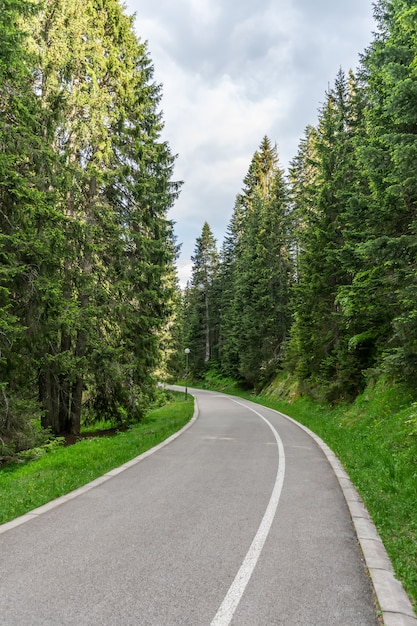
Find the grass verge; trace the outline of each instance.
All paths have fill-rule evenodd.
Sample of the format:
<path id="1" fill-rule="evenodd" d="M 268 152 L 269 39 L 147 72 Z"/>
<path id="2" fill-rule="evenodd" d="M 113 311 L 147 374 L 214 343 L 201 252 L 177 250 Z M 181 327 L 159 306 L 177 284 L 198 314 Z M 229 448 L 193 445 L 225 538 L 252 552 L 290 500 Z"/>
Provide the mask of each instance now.
<path id="1" fill-rule="evenodd" d="M 280 411 L 306 426 L 324 440 L 339 458 L 364 501 L 381 537 L 392 562 L 396 575 L 403 584 L 417 613 L 417 405 L 404 388 L 391 386 L 382 380 L 374 387 L 366 390 L 353 404 L 346 404 L 335 407 L 317 402 L 305 397 L 298 397 L 289 402 L 279 397 L 279 392 L 271 388 L 268 393 L 258 395 L 238 390 L 236 385 L 219 379 L 213 387 L 213 381 L 205 382 L 205 387 L 246 398 L 257 403 Z M 282 390 L 282 384 L 277 384 Z"/>
<path id="2" fill-rule="evenodd" d="M 180 429 L 191 419 L 194 408 L 193 400 L 189 395 L 189 400 L 185 402 L 185 394 L 175 393 L 173 400 L 164 406 L 150 411 L 142 421 L 128 430 L 110 437 L 91 437 L 68 447 L 59 447 L 52 450 L 37 460 L 24 464 L 11 464 L 0 470 L 0 523 L 7 522 L 87 483 L 130 460 L 158 444 Z"/>

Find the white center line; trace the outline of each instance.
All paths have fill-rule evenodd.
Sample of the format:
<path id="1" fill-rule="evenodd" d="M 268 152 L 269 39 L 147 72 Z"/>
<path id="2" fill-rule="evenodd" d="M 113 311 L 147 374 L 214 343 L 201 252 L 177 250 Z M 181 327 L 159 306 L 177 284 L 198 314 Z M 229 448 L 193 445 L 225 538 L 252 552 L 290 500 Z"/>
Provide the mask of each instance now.
<path id="1" fill-rule="evenodd" d="M 285 455 L 282 441 L 278 433 L 273 426 L 265 417 L 255 410 L 248 406 L 231 398 L 228 399 L 244 407 L 259 416 L 270 428 L 276 440 L 278 448 L 278 468 L 275 482 L 271 497 L 264 515 L 256 534 L 239 570 L 214 618 L 211 623 L 211 626 L 228 626 L 231 621 L 253 572 L 255 568 L 270 530 L 278 505 L 283 485 L 285 472 Z"/>

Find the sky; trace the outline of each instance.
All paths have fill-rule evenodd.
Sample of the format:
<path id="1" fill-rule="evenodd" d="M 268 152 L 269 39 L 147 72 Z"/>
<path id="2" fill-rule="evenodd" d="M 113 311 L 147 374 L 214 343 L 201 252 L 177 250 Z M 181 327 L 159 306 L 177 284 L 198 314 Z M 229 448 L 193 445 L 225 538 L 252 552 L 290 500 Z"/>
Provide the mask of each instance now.
<path id="1" fill-rule="evenodd" d="M 347 72 L 358 67 L 360 55 L 371 42 L 375 25 L 372 15 L 372 0 L 125 0 L 127 14 L 136 14 L 135 30 L 140 39 L 147 42 L 149 54 L 155 68 L 155 81 L 162 86 L 161 108 L 165 125 L 161 139 L 168 141 L 172 154 L 177 155 L 173 180 L 184 180 L 180 196 L 167 216 L 175 222 L 175 233 L 182 250 L 177 263 L 180 285 L 185 286 L 192 269 L 191 257 L 205 221 L 209 224 L 220 248 L 233 211 L 236 195 L 240 192 L 251 160 L 265 135 L 277 146 L 281 166 L 286 169 L 295 155 L 307 124 L 316 125 L 319 109 L 340 68 Z"/>

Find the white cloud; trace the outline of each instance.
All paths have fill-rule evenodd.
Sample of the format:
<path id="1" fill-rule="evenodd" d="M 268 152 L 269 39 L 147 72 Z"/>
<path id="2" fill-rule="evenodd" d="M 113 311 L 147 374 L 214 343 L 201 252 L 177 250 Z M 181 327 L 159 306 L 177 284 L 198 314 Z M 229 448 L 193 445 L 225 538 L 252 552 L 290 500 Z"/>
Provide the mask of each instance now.
<path id="1" fill-rule="evenodd" d="M 195 21 L 197 26 L 201 26 L 206 27 L 216 22 L 220 15 L 220 9 L 213 0 L 183 0 L 183 4 L 190 7 L 192 12 L 192 16 Z"/>
<path id="2" fill-rule="evenodd" d="M 180 259 L 177 264 L 177 272 L 179 285 L 183 289 L 185 288 L 190 278 L 192 270 L 192 264 L 191 260 L 187 259 Z"/>
<path id="3" fill-rule="evenodd" d="M 168 78 L 164 84 L 164 95 L 170 103 L 170 109 L 165 111 L 166 133 L 171 145 L 179 155 L 176 168 L 176 177 L 186 180 L 180 199 L 172 213 L 174 219 L 187 218 L 200 207 L 204 196 L 209 199 L 208 189 L 216 188 L 216 192 L 223 191 L 229 197 L 229 206 L 221 209 L 222 213 L 233 208 L 234 196 L 239 192 L 242 180 L 246 172 L 253 154 L 259 145 L 272 120 L 282 119 L 289 114 L 292 102 L 285 94 L 267 95 L 262 100 L 254 101 L 247 98 L 241 83 L 233 82 L 229 75 L 220 76 L 217 83 L 213 85 L 205 83 L 199 74 L 189 75 L 171 63 Z"/>
<path id="4" fill-rule="evenodd" d="M 360 54 L 371 39 L 372 23 L 372 0 L 283 0 L 179 0 L 175 3 L 170 0 L 127 0 L 129 12 L 137 11 L 137 31 L 141 39 L 148 39 L 150 56 L 155 66 L 155 78 L 163 87 L 162 109 L 165 122 L 164 138 L 169 141 L 173 153 L 179 153 L 174 177 L 185 181 L 182 193 L 171 213 L 179 240 L 183 245 L 179 268 L 183 284 L 191 267 L 190 258 L 204 221 L 208 221 L 220 244 L 231 216 L 236 194 L 240 192 L 251 158 L 265 134 L 276 144 L 285 166 L 294 157 L 305 127 L 317 122 L 317 111 L 340 66 L 346 70 L 357 67 Z"/>
<path id="5" fill-rule="evenodd" d="M 173 133 L 177 135 L 178 144 L 188 155 L 196 153 L 201 145 L 210 144 L 216 145 L 219 160 L 224 149 L 230 151 L 234 143 L 238 150 L 248 143 L 252 137 L 259 137 L 275 114 L 276 110 L 276 101 L 273 97 L 268 96 L 256 102 L 252 102 L 246 98 L 239 84 L 235 82 L 228 75 L 221 76 L 215 85 L 207 85 L 199 75 L 190 76 L 178 71 L 171 85 L 165 84 L 165 93 L 170 95 L 170 100 L 173 104 L 173 111 L 167 111 L 166 116 L 171 129 L 174 125 Z M 181 130 L 172 121 L 177 123 L 181 120 Z M 184 121 L 187 127 L 187 133 L 180 132 L 184 129 Z"/>

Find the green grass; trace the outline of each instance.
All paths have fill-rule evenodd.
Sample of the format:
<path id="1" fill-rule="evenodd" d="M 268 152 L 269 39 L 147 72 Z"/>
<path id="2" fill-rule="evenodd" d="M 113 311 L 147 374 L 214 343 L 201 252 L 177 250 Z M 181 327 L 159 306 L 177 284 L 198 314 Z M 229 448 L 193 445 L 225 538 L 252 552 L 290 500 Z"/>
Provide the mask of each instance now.
<path id="1" fill-rule="evenodd" d="M 247 398 L 262 405 L 281 411 L 306 426 L 322 438 L 339 458 L 364 501 L 382 539 L 393 564 L 397 576 L 402 582 L 413 603 L 415 611 L 417 607 L 417 405 L 404 388 L 391 386 L 381 380 L 375 387 L 367 390 L 352 404 L 339 405 L 335 408 L 304 397 L 296 397 L 290 402 L 285 401 L 273 388 L 263 395 L 255 395 L 249 392 L 238 391 L 236 385 L 228 386 L 228 382 L 219 379 L 214 387 L 206 385 L 217 390 Z M 283 381 L 278 381 L 276 388 L 283 388 Z"/>
<path id="2" fill-rule="evenodd" d="M 153 410 L 138 424 L 126 431 L 113 436 L 85 439 L 71 446 L 55 448 L 37 460 L 22 464 L 11 464 L 0 470 L 0 523 L 7 522 L 87 483 L 144 452 L 161 442 L 180 429 L 189 421 L 193 413 L 193 401 L 190 395 L 188 401 L 184 402 L 185 394 L 175 394 L 175 399 L 163 407 Z"/>

